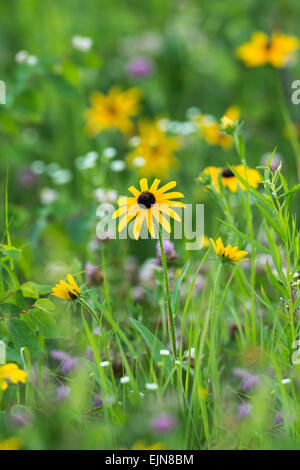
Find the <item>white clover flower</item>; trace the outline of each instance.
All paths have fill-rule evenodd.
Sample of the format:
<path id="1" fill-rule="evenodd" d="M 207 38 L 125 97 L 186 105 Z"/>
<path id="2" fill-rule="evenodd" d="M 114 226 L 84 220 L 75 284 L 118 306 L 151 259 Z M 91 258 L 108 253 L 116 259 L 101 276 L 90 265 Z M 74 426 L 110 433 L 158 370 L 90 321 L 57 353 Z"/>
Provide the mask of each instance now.
<path id="1" fill-rule="evenodd" d="M 48 163 L 46 170 L 47 174 L 50 176 L 55 172 L 60 169 L 60 165 L 58 163 L 54 162 L 53 162 L 49 164 Z"/>
<path id="2" fill-rule="evenodd" d="M 124 376 L 120 378 L 120 382 L 123 384 L 125 384 L 129 382 L 130 380 L 130 378 L 128 376 Z"/>
<path id="3" fill-rule="evenodd" d="M 106 193 L 106 197 L 108 202 L 112 202 L 112 203 L 117 201 L 118 197 L 118 195 L 117 191 L 113 190 L 108 190 Z"/>
<path id="4" fill-rule="evenodd" d="M 26 63 L 31 66 L 35 66 L 38 62 L 38 61 L 37 57 L 33 55 L 29 55 L 27 58 Z"/>
<path id="5" fill-rule="evenodd" d="M 43 173 L 44 173 L 45 169 L 46 169 L 46 165 L 43 161 L 39 160 L 35 160 L 31 165 L 31 169 L 34 173 L 39 175 Z"/>
<path id="6" fill-rule="evenodd" d="M 145 385 L 146 389 L 151 390 L 156 390 L 158 389 L 158 385 L 155 383 L 146 383 Z"/>
<path id="7" fill-rule="evenodd" d="M 140 156 L 136 156 L 138 157 L 135 157 L 133 161 L 133 165 L 138 168 L 140 168 L 144 166 L 146 162 L 144 158 Z"/>
<path id="8" fill-rule="evenodd" d="M 291 379 L 287 378 L 283 379 L 281 381 L 282 384 L 287 384 L 291 382 Z"/>
<path id="9" fill-rule="evenodd" d="M 115 157 L 117 153 L 117 151 L 115 148 L 111 147 L 108 147 L 103 150 L 103 156 L 106 158 L 110 159 Z"/>
<path id="10" fill-rule="evenodd" d="M 105 190 L 101 188 L 97 188 L 94 192 L 94 194 L 96 198 L 99 202 L 106 202 L 106 194 Z"/>
<path id="11" fill-rule="evenodd" d="M 164 131 L 164 132 L 168 130 L 170 124 L 170 120 L 167 118 L 163 118 L 159 120 L 158 119 L 157 125 L 160 130 Z"/>
<path id="12" fill-rule="evenodd" d="M 128 144 L 132 147 L 138 146 L 139 145 L 141 140 L 139 136 L 133 136 L 133 137 L 129 139 Z"/>
<path id="13" fill-rule="evenodd" d="M 40 199 L 42 203 L 43 204 L 47 205 L 53 203 L 58 197 L 59 192 L 55 190 L 50 188 L 45 187 L 45 188 L 42 189 L 40 195 Z"/>
<path id="14" fill-rule="evenodd" d="M 109 361 L 104 361 L 100 362 L 100 367 L 108 367 L 109 365 Z"/>
<path id="15" fill-rule="evenodd" d="M 201 114 L 201 110 L 199 108 L 195 107 L 191 107 L 187 109 L 186 114 L 186 115 L 188 119 L 192 119 Z"/>
<path id="16" fill-rule="evenodd" d="M 112 162 L 111 162 L 110 166 L 111 170 L 115 172 L 119 172 L 123 171 L 126 167 L 125 162 L 121 160 L 116 160 Z"/>
<path id="17" fill-rule="evenodd" d="M 83 52 L 86 52 L 90 50 L 93 44 L 93 40 L 91 38 L 87 37 L 80 36 L 78 35 L 74 35 L 72 39 L 72 44 L 74 48 Z"/>
<path id="18" fill-rule="evenodd" d="M 20 50 L 20 51 L 16 53 L 15 57 L 15 61 L 18 63 L 21 63 L 25 62 L 28 57 L 28 52 L 25 50 Z"/>
<path id="19" fill-rule="evenodd" d="M 72 174 L 70 170 L 66 169 L 60 169 L 56 171 L 55 171 L 51 176 L 55 184 L 62 185 L 67 183 L 71 181 L 72 179 Z"/>
<path id="20" fill-rule="evenodd" d="M 161 349 L 160 351 L 160 355 L 163 356 L 168 356 L 170 355 L 170 351 L 166 349 Z"/>

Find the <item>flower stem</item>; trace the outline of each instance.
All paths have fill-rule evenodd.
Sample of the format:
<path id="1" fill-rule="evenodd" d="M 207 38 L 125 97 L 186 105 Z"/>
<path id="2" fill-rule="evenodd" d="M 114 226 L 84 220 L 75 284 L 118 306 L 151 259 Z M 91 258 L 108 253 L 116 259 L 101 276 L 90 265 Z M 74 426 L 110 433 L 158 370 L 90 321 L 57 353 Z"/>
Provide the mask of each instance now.
<path id="1" fill-rule="evenodd" d="M 173 313 L 171 303 L 171 299 L 170 294 L 168 277 L 166 261 L 163 244 L 162 237 L 162 232 L 160 227 L 159 229 L 159 240 L 161 253 L 161 257 L 163 269 L 165 285 L 165 289 L 166 293 L 168 310 L 168 314 L 170 329 L 170 340 L 172 344 L 173 352 L 175 360 L 177 359 L 176 341 L 175 328 Z"/>
<path id="2" fill-rule="evenodd" d="M 92 307 L 81 297 L 78 299 L 82 306 L 83 306 L 89 311 L 96 321 L 99 327 L 101 334 L 101 338 L 103 338 L 103 341 L 105 349 L 106 354 L 106 358 L 109 363 L 109 367 L 111 378 L 113 389 L 115 396 L 117 396 L 115 379 L 114 378 L 113 372 L 111 364 L 111 359 L 110 359 L 108 346 L 103 328 L 99 319 L 96 313 Z"/>

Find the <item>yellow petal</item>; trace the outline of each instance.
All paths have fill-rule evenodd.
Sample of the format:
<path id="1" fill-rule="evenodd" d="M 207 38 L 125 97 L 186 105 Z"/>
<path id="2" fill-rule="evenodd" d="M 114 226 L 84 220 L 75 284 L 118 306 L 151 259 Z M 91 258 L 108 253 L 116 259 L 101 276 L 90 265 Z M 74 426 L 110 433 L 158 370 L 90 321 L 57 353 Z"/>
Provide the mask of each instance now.
<path id="1" fill-rule="evenodd" d="M 149 191 L 148 190 L 148 183 L 146 178 L 142 178 L 139 183 L 140 184 L 141 192 Z"/>
<path id="2" fill-rule="evenodd" d="M 157 192 L 157 194 L 162 194 L 176 186 L 176 181 L 172 181 L 168 183 L 161 187 Z"/>
<path id="3" fill-rule="evenodd" d="M 145 214 L 141 212 L 136 218 L 134 223 L 133 234 L 135 239 L 137 240 L 139 237 L 141 229 L 142 223 L 144 219 Z"/>
<path id="4" fill-rule="evenodd" d="M 149 192 L 153 192 L 152 193 L 157 191 L 157 188 L 161 180 L 157 179 L 155 179 L 151 186 L 149 190 Z"/>
<path id="5" fill-rule="evenodd" d="M 171 228 L 170 224 L 167 220 L 161 213 L 162 212 L 157 212 L 153 211 L 153 215 L 167 232 L 170 233 L 171 233 Z"/>
<path id="6" fill-rule="evenodd" d="M 127 189 L 130 191 L 137 199 L 141 193 L 133 186 L 132 186 Z"/>
<path id="7" fill-rule="evenodd" d="M 122 219 L 121 218 L 118 226 L 118 232 L 121 232 L 125 227 L 134 217 L 135 216 L 128 216 L 128 214 L 124 215 Z"/>

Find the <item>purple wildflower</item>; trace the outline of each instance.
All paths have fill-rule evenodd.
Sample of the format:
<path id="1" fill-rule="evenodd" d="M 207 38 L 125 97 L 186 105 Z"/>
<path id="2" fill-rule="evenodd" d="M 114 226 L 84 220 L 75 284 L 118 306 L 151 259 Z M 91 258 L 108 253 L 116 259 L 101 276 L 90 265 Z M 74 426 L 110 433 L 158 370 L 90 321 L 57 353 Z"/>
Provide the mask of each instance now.
<path id="1" fill-rule="evenodd" d="M 104 400 L 106 404 L 111 405 L 113 404 L 115 400 L 114 397 L 110 396 L 112 397 L 105 396 L 104 399 L 102 398 L 101 392 L 96 395 L 95 395 L 93 399 L 93 403 L 94 407 L 102 407 L 103 405 L 103 401 Z"/>
<path id="2" fill-rule="evenodd" d="M 275 425 L 276 424 L 283 424 L 284 422 L 283 414 L 284 414 L 282 409 L 277 413 L 275 413 L 274 418 Z M 288 421 L 290 421 L 290 416 L 288 412 L 285 413 L 287 414 L 285 414 Z M 291 419 L 294 420 L 295 420 L 295 415 L 291 415 Z"/>
<path id="3" fill-rule="evenodd" d="M 87 281 L 88 286 L 92 286 L 101 285 L 103 282 L 103 275 L 102 273 L 97 266 L 92 264 L 88 261 L 85 266 L 85 273 Z"/>
<path id="4" fill-rule="evenodd" d="M 25 189 L 31 189 L 35 188 L 38 182 L 38 176 L 29 168 L 24 168 L 19 172 L 18 177 L 18 181 L 21 187 Z"/>
<path id="5" fill-rule="evenodd" d="M 244 402 L 238 406 L 238 416 L 239 418 L 243 418 L 245 417 L 250 413 L 252 406 L 251 404 Z"/>
<path id="6" fill-rule="evenodd" d="M 247 391 L 253 388 L 259 384 L 259 380 L 260 380 L 258 375 L 254 375 L 244 369 L 236 368 L 233 371 L 234 375 L 243 379 L 242 384 L 242 390 Z"/>
<path id="7" fill-rule="evenodd" d="M 279 165 L 283 163 L 283 161 L 282 156 L 278 153 L 274 153 L 274 154 L 270 163 L 270 168 L 272 172 L 274 172 L 278 169 Z M 267 166 L 269 160 L 271 156 L 272 155 L 268 153 L 262 156 L 261 163 L 263 166 Z"/>
<path id="8" fill-rule="evenodd" d="M 63 351 L 56 350 L 52 350 L 51 353 L 52 358 L 56 360 L 61 362 L 60 367 L 62 373 L 66 373 L 70 372 L 76 368 L 78 364 L 78 358 L 74 357 L 72 357 L 65 352 Z"/>
<path id="9" fill-rule="evenodd" d="M 93 361 L 94 359 L 94 355 L 91 347 L 89 345 L 86 350 L 86 356 L 89 360 Z"/>
<path id="10" fill-rule="evenodd" d="M 143 57 L 137 57 L 133 59 L 127 64 L 127 70 L 130 75 L 136 78 L 141 78 L 147 76 L 148 76 L 153 72 L 154 66 L 153 61 L 150 59 Z"/>
<path id="11" fill-rule="evenodd" d="M 171 241 L 167 239 L 163 239 L 163 247 L 166 259 L 168 262 L 172 262 L 178 258 L 178 256 L 176 252 L 175 253 L 174 245 Z M 160 244 L 161 243 L 157 242 L 156 247 L 156 257 L 155 264 L 159 266 L 161 266 L 162 263 L 161 258 L 161 253 Z"/>
<path id="12" fill-rule="evenodd" d="M 72 389 L 68 386 L 64 385 L 61 385 L 57 387 L 57 395 L 56 397 L 57 401 L 60 401 L 65 399 L 69 394 L 71 390 Z"/>
<path id="13" fill-rule="evenodd" d="M 160 414 L 159 414 L 153 418 L 150 424 L 152 429 L 156 432 L 161 433 L 163 433 L 171 431 L 176 425 L 176 419 L 171 415 L 166 413 L 162 413 Z"/>

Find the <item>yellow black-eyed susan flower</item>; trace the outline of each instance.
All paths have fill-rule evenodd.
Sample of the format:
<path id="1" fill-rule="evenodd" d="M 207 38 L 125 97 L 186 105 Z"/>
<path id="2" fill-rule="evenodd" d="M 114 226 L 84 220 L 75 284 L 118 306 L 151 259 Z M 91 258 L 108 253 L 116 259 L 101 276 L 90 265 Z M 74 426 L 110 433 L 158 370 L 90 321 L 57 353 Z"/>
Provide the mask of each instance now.
<path id="1" fill-rule="evenodd" d="M 53 295 L 62 299 L 70 301 L 75 300 L 80 296 L 81 292 L 81 291 L 72 275 L 70 273 L 67 275 L 68 283 L 63 280 L 58 281 L 60 282 L 52 289 L 52 295 Z"/>
<path id="2" fill-rule="evenodd" d="M 243 44 L 237 48 L 237 57 L 243 61 L 247 67 L 253 67 L 262 66 L 266 64 L 269 64 L 275 67 L 282 67 L 288 64 L 288 62 L 292 59 L 295 52 L 299 47 L 299 41 L 296 37 L 284 35 L 280 32 L 274 32 L 270 39 L 264 32 L 257 31 L 252 34 L 250 41 Z"/>
<path id="3" fill-rule="evenodd" d="M 211 178 L 212 184 L 218 192 L 220 189 L 220 181 L 223 187 L 227 187 L 233 193 L 237 192 L 238 187 L 239 187 L 246 192 L 246 187 L 242 184 L 229 167 L 219 168 L 211 166 L 204 169 L 203 173 L 208 174 Z M 256 189 L 261 179 L 258 170 L 250 168 L 243 165 L 233 166 L 234 171 L 244 179 L 247 181 L 250 186 Z M 200 175 L 199 179 L 202 180 L 203 179 Z"/>
<path id="4" fill-rule="evenodd" d="M 13 363 L 9 363 L 1 366 L 0 367 L 0 389 L 4 391 L 5 390 L 7 389 L 8 385 L 8 381 L 12 382 L 13 384 L 17 384 L 18 382 L 25 383 L 27 375 L 26 371 L 23 370 L 19 368 L 17 364 Z"/>
<path id="5" fill-rule="evenodd" d="M 239 250 L 237 246 L 233 247 L 230 245 L 224 246 L 224 245 L 220 236 L 215 242 L 211 237 L 210 240 L 216 254 L 226 260 L 232 262 L 244 261 L 250 259 L 248 258 L 243 258 L 249 253 L 243 250 Z"/>
<path id="6" fill-rule="evenodd" d="M 85 111 L 85 116 L 87 120 L 87 131 L 94 135 L 108 128 L 115 128 L 125 133 L 131 131 L 133 125 L 130 118 L 138 113 L 139 109 L 139 102 L 141 98 L 141 94 L 140 90 L 133 88 L 122 92 L 118 87 L 114 87 L 109 90 L 107 96 L 100 92 L 96 92 L 91 95 L 90 99 L 92 107 Z"/>
<path id="7" fill-rule="evenodd" d="M 172 201 L 176 198 L 184 198 L 183 194 L 179 192 L 166 192 L 176 186 L 176 182 L 172 181 L 158 189 L 160 180 L 156 178 L 149 188 L 147 178 L 142 178 L 139 183 L 141 188 L 139 190 L 132 186 L 128 188 L 134 197 L 121 197 L 118 201 L 119 207 L 113 215 L 113 218 L 121 217 L 118 227 L 118 231 L 121 232 L 131 220 L 135 218 L 133 230 L 134 238 L 138 240 L 144 220 L 153 239 L 156 235 L 153 217 L 169 234 L 171 231 L 170 222 L 162 215 L 164 214 L 180 222 L 180 216 L 171 208 L 176 207 L 184 207 L 183 203 L 179 201 Z"/>
<path id="8" fill-rule="evenodd" d="M 165 177 L 170 169 L 179 165 L 174 153 L 180 147 L 178 138 L 168 136 L 165 131 L 160 128 L 157 121 L 151 122 L 143 120 L 139 122 L 138 128 L 139 132 L 138 136 L 139 142 L 135 148 L 127 157 L 128 161 L 130 165 L 139 169 L 139 174 L 146 176 L 154 176 Z"/>

